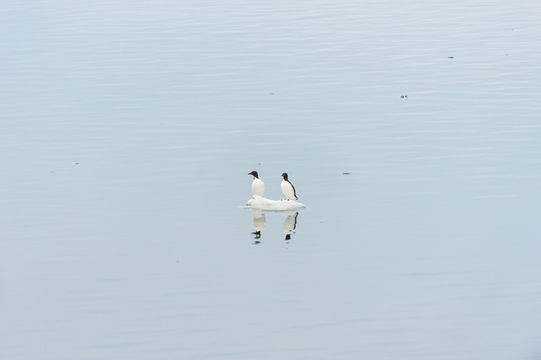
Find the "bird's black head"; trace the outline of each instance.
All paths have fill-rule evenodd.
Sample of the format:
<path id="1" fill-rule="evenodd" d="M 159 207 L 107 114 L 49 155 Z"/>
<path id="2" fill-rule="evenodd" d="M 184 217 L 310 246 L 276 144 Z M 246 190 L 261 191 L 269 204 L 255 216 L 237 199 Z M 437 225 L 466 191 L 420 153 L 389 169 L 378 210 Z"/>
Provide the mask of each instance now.
<path id="1" fill-rule="evenodd" d="M 283 180 L 288 180 L 288 174 L 284 172 L 284 174 L 283 172 L 281 176 L 285 179 Z"/>
<path id="2" fill-rule="evenodd" d="M 248 175 L 252 175 L 256 178 L 258 178 L 258 173 L 257 171 L 253 171 L 249 173 L 248 174 Z"/>

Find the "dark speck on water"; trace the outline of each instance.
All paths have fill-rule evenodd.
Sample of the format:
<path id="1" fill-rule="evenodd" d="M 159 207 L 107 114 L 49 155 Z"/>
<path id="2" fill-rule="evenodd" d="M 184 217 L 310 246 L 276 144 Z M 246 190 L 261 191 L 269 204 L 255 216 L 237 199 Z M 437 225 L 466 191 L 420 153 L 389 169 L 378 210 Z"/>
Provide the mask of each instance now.
<path id="1" fill-rule="evenodd" d="M 343 175 L 349 175 L 352 173 L 350 172 L 343 172 Z"/>

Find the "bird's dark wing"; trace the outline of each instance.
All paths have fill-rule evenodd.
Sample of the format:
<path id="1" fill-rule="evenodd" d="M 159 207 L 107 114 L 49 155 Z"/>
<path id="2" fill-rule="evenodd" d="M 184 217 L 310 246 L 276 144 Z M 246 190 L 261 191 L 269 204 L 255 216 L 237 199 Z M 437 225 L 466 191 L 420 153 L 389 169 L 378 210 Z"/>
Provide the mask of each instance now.
<path id="1" fill-rule="evenodd" d="M 295 188 L 291 182 L 289 182 L 291 185 L 293 189 L 295 198 L 298 200 L 298 197 L 297 197 Z"/>

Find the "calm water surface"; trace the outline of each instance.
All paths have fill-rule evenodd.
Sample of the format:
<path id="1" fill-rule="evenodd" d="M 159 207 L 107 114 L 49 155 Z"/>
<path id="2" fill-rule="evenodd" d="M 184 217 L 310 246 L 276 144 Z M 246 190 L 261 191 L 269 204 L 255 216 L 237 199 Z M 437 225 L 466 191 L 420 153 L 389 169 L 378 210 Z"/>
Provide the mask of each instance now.
<path id="1" fill-rule="evenodd" d="M 5 359 L 477 359 L 539 359 L 541 355 L 541 230 L 540 226 L 541 180 L 541 6 L 532 1 L 366 1 L 259 1 L 121 1 L 29 1 L 6 4 L 1 11 L 0 98 L 0 184 L 2 240 L 0 244 L 0 358 Z M 280 199 L 280 174 L 287 170 L 306 209 L 296 213 L 255 213 L 241 207 L 250 197 L 251 170 L 259 171 L 269 198 Z"/>

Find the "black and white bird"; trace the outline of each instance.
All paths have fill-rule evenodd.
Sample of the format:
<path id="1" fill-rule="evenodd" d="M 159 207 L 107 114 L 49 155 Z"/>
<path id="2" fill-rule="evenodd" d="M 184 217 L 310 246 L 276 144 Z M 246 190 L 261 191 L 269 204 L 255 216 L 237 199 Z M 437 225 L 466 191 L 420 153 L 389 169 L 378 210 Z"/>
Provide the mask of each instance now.
<path id="1" fill-rule="evenodd" d="M 283 179 L 281 183 L 281 189 L 284 195 L 286 196 L 287 200 L 297 200 L 298 198 L 296 194 L 295 188 L 292 183 L 288 180 L 288 174 L 284 172 L 282 175 Z"/>
<path id="2" fill-rule="evenodd" d="M 247 174 L 249 175 L 253 175 L 254 179 L 252 183 L 252 191 L 254 195 L 257 195 L 262 197 L 264 193 L 264 185 L 263 181 L 259 179 L 257 171 L 253 171 Z"/>

